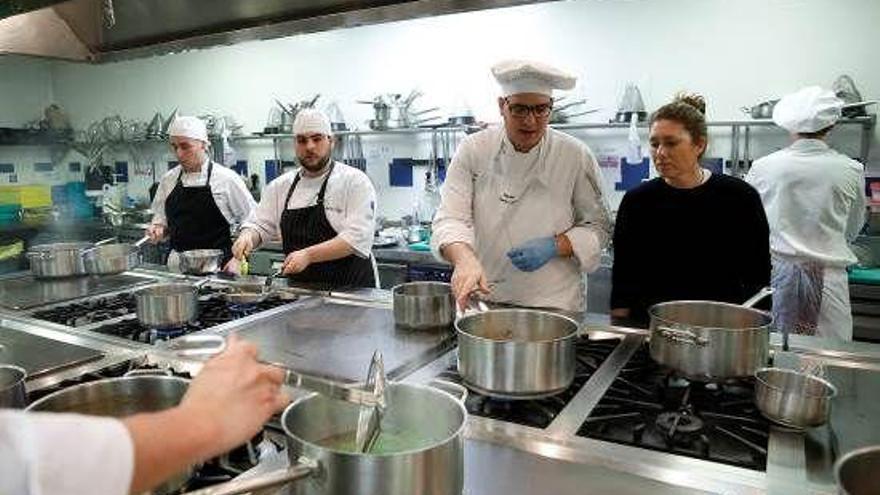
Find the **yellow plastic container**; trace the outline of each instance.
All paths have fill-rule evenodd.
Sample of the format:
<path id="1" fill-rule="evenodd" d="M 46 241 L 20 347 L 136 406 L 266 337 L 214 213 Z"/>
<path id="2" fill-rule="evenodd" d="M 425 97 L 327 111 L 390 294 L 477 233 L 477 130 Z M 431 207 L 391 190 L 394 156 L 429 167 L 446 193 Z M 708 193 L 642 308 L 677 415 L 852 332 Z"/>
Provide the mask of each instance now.
<path id="1" fill-rule="evenodd" d="M 0 186 L 0 204 L 17 204 L 24 208 L 31 208 L 52 207 L 51 186 L 39 185 L 23 185 L 21 186 Z"/>

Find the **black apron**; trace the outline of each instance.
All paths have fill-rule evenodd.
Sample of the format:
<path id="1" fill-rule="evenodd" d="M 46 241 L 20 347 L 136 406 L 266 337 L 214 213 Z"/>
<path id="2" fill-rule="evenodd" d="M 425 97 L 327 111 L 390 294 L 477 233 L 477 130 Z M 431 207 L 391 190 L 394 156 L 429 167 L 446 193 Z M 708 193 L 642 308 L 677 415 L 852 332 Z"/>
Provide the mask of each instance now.
<path id="1" fill-rule="evenodd" d="M 223 266 L 231 257 L 232 241 L 230 231 L 230 225 L 214 201 L 210 185 L 214 162 L 209 162 L 207 178 L 205 186 L 185 187 L 182 183 L 182 167 L 175 186 L 166 199 L 165 207 L 171 246 L 175 251 L 180 252 L 197 249 L 221 249 L 224 253 Z"/>
<path id="2" fill-rule="evenodd" d="M 282 212 L 280 225 L 282 236 L 283 248 L 285 255 L 335 238 L 339 234 L 327 220 L 324 204 L 324 199 L 328 181 L 335 165 L 332 162 L 319 191 L 316 205 L 293 209 L 286 208 L 301 176 L 297 174 L 290 188 L 284 203 L 286 209 Z M 314 283 L 336 287 L 375 287 L 375 279 L 370 259 L 361 258 L 352 254 L 340 259 L 311 264 L 303 271 L 289 277 L 292 282 Z"/>

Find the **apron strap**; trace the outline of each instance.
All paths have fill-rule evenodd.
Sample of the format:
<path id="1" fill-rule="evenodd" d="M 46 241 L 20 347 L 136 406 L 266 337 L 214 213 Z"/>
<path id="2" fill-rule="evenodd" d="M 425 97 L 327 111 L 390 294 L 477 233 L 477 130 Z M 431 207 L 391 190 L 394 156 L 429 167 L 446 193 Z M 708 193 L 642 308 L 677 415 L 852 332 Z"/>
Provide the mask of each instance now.
<path id="1" fill-rule="evenodd" d="M 323 206 L 325 194 L 329 179 L 334 167 L 334 162 L 331 161 L 330 167 L 319 191 L 316 202 L 316 206 Z M 301 177 L 301 172 L 296 175 L 289 189 L 284 204 L 283 202 L 284 209 L 288 209 L 288 205 L 294 191 Z"/>
<path id="2" fill-rule="evenodd" d="M 210 187 L 210 181 L 212 176 L 213 168 L 213 162 L 209 160 L 208 171 L 206 182 L 203 187 L 206 186 Z M 178 175 L 177 182 L 182 187 L 186 187 L 182 183 L 182 175 L 185 171 L 181 165 L 181 169 Z"/>

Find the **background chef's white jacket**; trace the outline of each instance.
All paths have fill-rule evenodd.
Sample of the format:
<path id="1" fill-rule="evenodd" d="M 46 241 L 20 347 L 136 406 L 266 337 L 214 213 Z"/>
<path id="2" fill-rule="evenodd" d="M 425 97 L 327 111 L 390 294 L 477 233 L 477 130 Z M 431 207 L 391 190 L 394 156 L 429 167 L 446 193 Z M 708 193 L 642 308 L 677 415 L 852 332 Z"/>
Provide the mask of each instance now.
<path id="1" fill-rule="evenodd" d="M 799 139 L 788 147 L 755 161 L 746 177 L 746 181 L 760 193 L 770 227 L 770 246 L 773 253 L 810 259 L 832 267 L 844 267 L 857 261 L 847 242 L 854 239 L 863 225 L 866 205 L 864 165 L 833 150 L 823 140 Z"/>
<path id="2" fill-rule="evenodd" d="M 223 216 L 231 226 L 241 225 L 248 217 L 257 204 L 241 177 L 234 171 L 214 161 L 210 187 L 214 200 Z M 179 164 L 165 173 L 161 179 L 152 204 L 153 217 L 152 224 L 168 225 L 165 209 L 165 201 L 175 187 L 182 168 Z M 182 183 L 185 187 L 204 186 L 207 180 L 208 168 L 207 161 L 199 172 L 189 173 L 184 173 L 181 178 Z"/>
<path id="3" fill-rule="evenodd" d="M 66 414 L 28 413 L 20 411 L 0 410 L 0 495 L 123 495 L 128 493 L 133 474 L 134 462 L 133 444 L 127 429 L 119 419 Z"/>
<path id="4" fill-rule="evenodd" d="M 544 306 L 579 311 L 584 309 L 585 303 L 581 272 L 592 272 L 598 267 L 602 248 L 610 238 L 611 220 L 602 189 L 601 173 L 590 149 L 582 141 L 550 128 L 540 144 L 540 158 L 507 157 L 512 149 L 503 127 L 489 129 L 467 136 L 456 151 L 441 191 L 441 205 L 433 221 L 432 250 L 440 259 L 440 247 L 455 242 L 464 242 L 473 247 L 484 269 L 488 282 L 496 285 L 491 300 L 531 306 Z M 574 254 L 572 258 L 554 258 L 537 271 L 529 273 L 517 270 L 505 255 L 507 251 L 533 238 L 556 235 L 564 231 L 571 242 Z M 501 189 L 523 191 L 519 200 L 511 205 L 500 201 Z M 529 170 L 518 174 L 510 169 L 525 165 Z M 506 208 L 517 208 L 509 218 L 503 213 Z"/>
<path id="5" fill-rule="evenodd" d="M 365 258 L 370 258 L 374 233 L 374 223 L 376 200 L 375 190 L 369 178 L 362 171 L 340 162 L 336 162 L 326 188 L 324 205 L 328 221 L 340 238 L 352 247 L 356 255 Z M 302 177 L 288 203 L 284 204 L 285 198 L 299 170 L 294 170 L 281 175 L 268 184 L 262 194 L 261 200 L 251 217 L 244 223 L 243 228 L 254 228 L 259 234 L 263 243 L 281 238 L 280 226 L 281 216 L 284 210 L 314 206 L 326 173 L 318 177 Z"/>

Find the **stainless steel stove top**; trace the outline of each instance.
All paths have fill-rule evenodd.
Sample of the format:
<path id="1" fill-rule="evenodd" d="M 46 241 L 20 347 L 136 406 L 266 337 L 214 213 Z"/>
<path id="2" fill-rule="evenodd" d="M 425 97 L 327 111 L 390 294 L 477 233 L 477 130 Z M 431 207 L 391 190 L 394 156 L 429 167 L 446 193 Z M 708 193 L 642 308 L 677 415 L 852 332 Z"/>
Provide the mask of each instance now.
<path id="1" fill-rule="evenodd" d="M 196 320 L 178 328 L 166 329 L 152 329 L 140 324 L 136 316 L 136 301 L 134 295 L 128 292 L 115 293 L 104 296 L 97 296 L 66 303 L 62 303 L 34 310 L 28 314 L 31 318 L 147 344 L 154 344 L 159 341 L 167 340 L 227 323 L 288 304 L 299 298 L 295 295 L 286 295 L 284 299 L 275 295 L 258 303 L 247 305 L 234 305 L 226 303 L 221 297 L 223 292 L 228 291 L 228 287 L 208 284 L 199 289 L 198 316 Z"/>
<path id="2" fill-rule="evenodd" d="M 29 274 L 20 274 L 16 276 L 5 278 L 0 278 L 0 306 L 14 310 L 23 310 L 65 301 L 132 288 L 154 282 L 155 278 L 138 274 L 125 273 L 115 275 L 78 277 L 53 280 L 47 279 L 36 279 Z"/>

